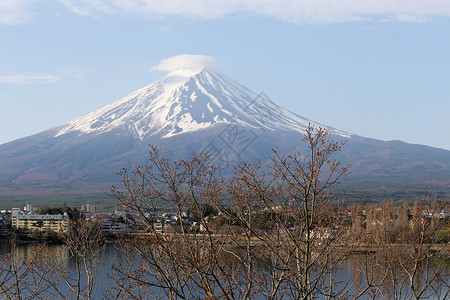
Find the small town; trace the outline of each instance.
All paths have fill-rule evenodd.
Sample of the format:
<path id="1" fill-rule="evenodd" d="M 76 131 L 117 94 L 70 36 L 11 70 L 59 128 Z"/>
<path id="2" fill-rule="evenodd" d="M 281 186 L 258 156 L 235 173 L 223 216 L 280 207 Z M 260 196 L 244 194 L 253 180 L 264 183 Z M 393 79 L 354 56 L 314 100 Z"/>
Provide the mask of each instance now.
<path id="1" fill-rule="evenodd" d="M 57 208 L 41 207 L 28 204 L 21 209 L 17 208 L 0 210 L 0 229 L 3 236 L 19 232 L 29 240 L 45 240 L 67 231 L 70 224 L 80 219 L 97 224 L 105 236 L 126 235 L 147 234 L 151 232 L 161 234 L 169 234 L 179 231 L 181 223 L 187 232 L 201 233 L 208 230 L 220 235 L 222 226 L 227 223 L 226 216 L 209 205 L 204 206 L 202 216 L 203 222 L 189 211 L 185 211 L 180 214 L 168 209 L 164 209 L 141 216 L 133 212 L 122 210 L 114 210 L 107 212 L 98 212 L 95 205 L 87 203 L 78 209 L 65 205 Z M 436 209 L 420 208 L 417 199 L 412 206 L 407 203 L 396 205 L 391 201 L 387 201 L 380 205 L 353 205 L 340 211 L 334 206 L 330 206 L 329 212 L 334 212 L 337 219 L 344 220 L 341 222 L 315 228 L 313 234 L 322 238 L 331 238 L 333 233 L 339 230 L 339 226 L 346 226 L 348 233 L 361 238 L 361 234 L 376 236 L 375 243 L 396 241 L 395 235 L 402 235 L 405 230 L 414 228 L 415 219 L 420 219 L 422 223 L 439 224 L 440 230 L 435 233 L 435 242 L 442 244 L 450 243 L 450 204 L 442 201 L 436 201 L 433 205 Z M 252 213 L 262 220 L 267 219 L 267 208 Z M 272 212 L 281 211 L 281 207 L 273 207 Z M 153 230 L 147 229 L 149 223 Z M 261 228 L 266 227 L 261 224 Z"/>

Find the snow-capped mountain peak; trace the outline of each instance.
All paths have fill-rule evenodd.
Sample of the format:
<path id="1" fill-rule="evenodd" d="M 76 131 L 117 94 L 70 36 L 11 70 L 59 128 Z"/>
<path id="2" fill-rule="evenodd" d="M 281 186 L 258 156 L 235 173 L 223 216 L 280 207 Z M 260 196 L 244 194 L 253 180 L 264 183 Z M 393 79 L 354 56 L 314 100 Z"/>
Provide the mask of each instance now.
<path id="1" fill-rule="evenodd" d="M 148 144 L 156 145 L 169 160 L 184 159 L 193 153 L 209 153 L 211 162 L 217 166 L 217 174 L 228 176 L 233 173 L 233 166 L 244 160 L 250 162 L 260 161 L 263 166 L 269 165 L 274 148 L 287 155 L 305 150 L 300 141 L 308 124 L 320 125 L 276 105 L 263 93 L 257 94 L 218 72 L 207 69 L 186 68 L 175 71 L 123 98 L 63 125 L 0 146 L 0 193 L 23 193 L 27 198 L 31 194 L 47 193 L 57 195 L 64 194 L 101 193 L 110 183 L 115 185 L 120 179 L 114 173 L 125 166 L 129 169 L 148 160 Z M 417 145 L 410 145 L 397 141 L 385 142 L 352 135 L 329 127 L 334 140 L 349 140 L 338 158 L 342 163 L 353 162 L 352 175 L 356 187 L 362 186 L 360 192 L 365 193 L 362 181 L 371 181 L 368 192 L 374 192 L 372 187 L 392 182 L 412 182 L 421 188 L 424 173 L 434 174 L 433 178 L 442 183 L 442 191 L 448 191 L 450 169 L 448 165 L 450 152 Z M 405 190 L 397 190 L 401 195 Z"/>
<path id="2" fill-rule="evenodd" d="M 59 136 L 72 132 L 80 134 L 98 134 L 118 128 L 124 128 L 128 130 L 141 140 L 146 136 L 158 134 L 165 138 L 210 127 L 216 124 L 224 124 L 238 123 L 250 128 L 258 128 L 266 130 L 280 129 L 297 131 L 303 133 L 306 126 L 314 122 L 300 117 L 276 105 L 263 94 L 257 94 L 218 72 L 207 69 L 193 68 L 186 68 L 173 71 L 152 83 L 121 99 L 63 125 L 55 136 Z M 349 137 L 348 133 L 332 130 L 334 134 Z"/>

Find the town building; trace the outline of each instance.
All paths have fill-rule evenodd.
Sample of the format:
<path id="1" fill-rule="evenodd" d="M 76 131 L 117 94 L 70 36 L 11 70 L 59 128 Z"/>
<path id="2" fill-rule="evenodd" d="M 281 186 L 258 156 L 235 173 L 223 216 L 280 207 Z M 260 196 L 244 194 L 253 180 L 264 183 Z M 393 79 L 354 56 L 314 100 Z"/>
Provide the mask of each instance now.
<path id="1" fill-rule="evenodd" d="M 102 222 L 102 232 L 105 233 L 111 234 L 124 233 L 129 233 L 130 231 L 130 229 L 124 224 L 114 222 L 112 221 L 106 220 Z"/>
<path id="2" fill-rule="evenodd" d="M 96 214 L 96 209 L 95 205 L 94 205 L 87 203 L 86 205 L 82 205 L 81 210 L 81 214 L 82 212 L 83 217 L 88 218 L 94 218 Z"/>
<path id="3" fill-rule="evenodd" d="M 11 217 L 13 218 L 11 222 L 12 228 L 19 229 L 25 229 L 43 231 L 47 230 L 51 230 L 57 232 L 65 232 L 68 228 L 69 216 L 65 213 L 62 215 L 31 215 L 22 213 L 18 208 L 13 208 Z"/>

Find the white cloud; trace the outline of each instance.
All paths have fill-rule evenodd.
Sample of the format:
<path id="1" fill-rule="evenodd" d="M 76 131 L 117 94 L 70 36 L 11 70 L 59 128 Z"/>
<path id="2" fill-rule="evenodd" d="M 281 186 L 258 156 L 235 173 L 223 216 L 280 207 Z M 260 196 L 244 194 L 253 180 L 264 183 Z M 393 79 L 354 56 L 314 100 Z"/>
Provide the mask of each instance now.
<path id="1" fill-rule="evenodd" d="M 360 20 L 392 20 L 409 22 L 431 17 L 450 16 L 450 1 L 446 0 L 322 0 L 280 0 L 276 1 L 270 0 L 217 0 L 211 1 L 197 0 L 83 0 L 55 0 L 64 4 L 70 9 L 76 13 L 87 15 L 112 14 L 136 14 L 148 16 L 170 16 L 177 15 L 189 18 L 208 19 L 222 18 L 231 15 L 246 13 L 264 16 L 295 23 L 329 23 Z"/>
<path id="2" fill-rule="evenodd" d="M 211 1 L 199 0 L 68 0 L 50 0 L 66 7 L 75 14 L 87 16 L 100 17 L 106 15 L 125 15 L 151 17 L 179 16 L 187 18 L 208 20 L 243 14 L 257 15 L 299 24 L 312 23 L 330 23 L 367 20 L 386 21 L 420 22 L 433 20 L 435 18 L 450 16 L 450 1 L 446 0 L 300 0 L 217 0 Z M 29 19 L 32 3 L 48 3 L 49 0 L 0 0 L 0 23 L 8 24 L 23 23 Z"/>
<path id="3" fill-rule="evenodd" d="M 42 84 L 55 83 L 62 80 L 62 77 L 57 75 L 41 74 L 26 74 L 28 75 L 20 74 L 16 74 L 14 75 L 8 75 L 0 76 L 0 82 L 8 84 L 18 84 L 22 85 L 29 84 Z"/>
<path id="4" fill-rule="evenodd" d="M 164 25 L 166 26 L 162 26 L 160 30 L 164 32 L 168 32 L 173 30 L 173 27 L 168 26 Z"/>
<path id="5" fill-rule="evenodd" d="M 4 75 L 0 76 L 0 82 L 6 84 L 15 84 L 19 85 L 36 84 L 51 84 L 59 82 L 65 79 L 70 77 L 75 78 L 79 80 L 84 80 L 85 70 L 80 69 L 73 67 L 69 68 L 61 69 L 55 74 L 35 74 L 31 73 L 25 74 L 18 74 Z"/>
<path id="6" fill-rule="evenodd" d="M 100 14 L 114 14 L 123 13 L 124 9 L 119 6 L 118 8 L 116 3 L 121 1 L 107 0 L 53 0 L 53 1 L 61 4 L 67 7 L 68 9 L 77 14 L 87 16 L 96 16 Z M 132 0 L 129 2 L 133 2 Z"/>
<path id="7" fill-rule="evenodd" d="M 158 65 L 151 67 L 150 70 L 155 71 L 168 71 L 168 72 L 179 69 L 188 68 L 197 68 L 214 67 L 217 61 L 214 57 L 210 56 L 202 55 L 196 55 L 182 54 L 165 59 L 161 60 Z"/>
<path id="8" fill-rule="evenodd" d="M 30 22 L 31 16 L 31 6 L 36 1 L 32 0 L 0 0 L 0 24 L 11 25 L 16 25 Z"/>

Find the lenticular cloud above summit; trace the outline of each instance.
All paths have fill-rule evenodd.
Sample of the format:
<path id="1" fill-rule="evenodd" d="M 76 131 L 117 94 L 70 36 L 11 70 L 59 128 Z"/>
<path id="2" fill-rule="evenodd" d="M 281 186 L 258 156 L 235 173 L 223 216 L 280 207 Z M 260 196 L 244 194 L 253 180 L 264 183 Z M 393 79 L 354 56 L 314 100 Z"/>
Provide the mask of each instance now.
<path id="1" fill-rule="evenodd" d="M 165 59 L 161 60 L 159 64 L 150 68 L 150 70 L 155 71 L 165 71 L 169 72 L 181 69 L 191 68 L 196 69 L 210 68 L 214 68 L 217 62 L 216 58 L 212 57 L 213 56 L 199 55 L 182 54 Z"/>

